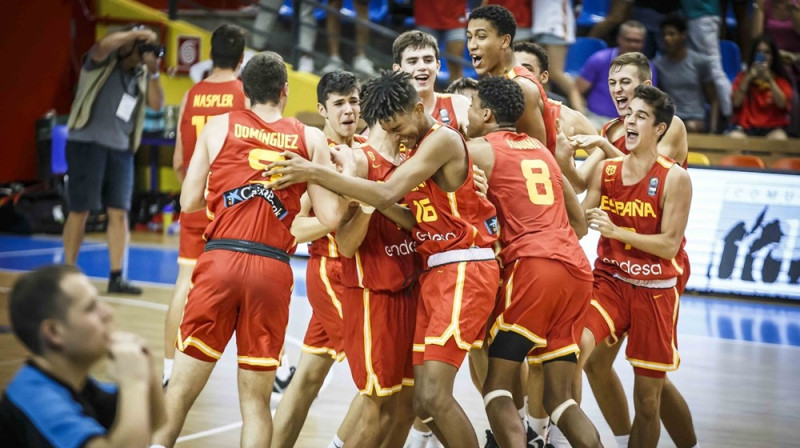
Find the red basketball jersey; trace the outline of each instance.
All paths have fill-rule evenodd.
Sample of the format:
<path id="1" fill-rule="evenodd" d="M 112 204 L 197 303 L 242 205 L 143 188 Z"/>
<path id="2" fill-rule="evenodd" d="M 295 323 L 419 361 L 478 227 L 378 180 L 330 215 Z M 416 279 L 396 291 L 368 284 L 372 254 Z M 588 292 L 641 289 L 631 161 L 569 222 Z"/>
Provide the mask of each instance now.
<path id="1" fill-rule="evenodd" d="M 623 157 L 605 161 L 603 167 L 600 208 L 607 212 L 612 222 L 619 227 L 631 230 L 640 234 L 656 234 L 661 232 L 662 213 L 661 200 L 668 171 L 676 162 L 663 156 L 659 157 L 642 180 L 633 185 L 623 185 L 622 175 Z M 599 240 L 595 268 L 614 274 L 637 280 L 661 280 L 679 277 L 685 268 L 680 263 L 687 259 L 684 252 L 685 238 L 682 242 L 678 253 L 674 259 L 668 260 L 635 248 L 620 241 L 600 236 Z"/>
<path id="2" fill-rule="evenodd" d="M 209 117 L 229 112 L 243 110 L 245 109 L 245 97 L 241 80 L 236 79 L 231 81 L 218 83 L 205 81 L 198 82 L 188 91 L 182 117 L 179 122 L 183 150 L 184 172 L 185 173 L 193 154 L 198 137 Z"/>
<path id="3" fill-rule="evenodd" d="M 204 235 L 205 240 L 225 238 L 258 242 L 292 253 L 296 245 L 290 230 L 293 221 L 300 208 L 300 198 L 307 188 L 305 183 L 297 184 L 276 192 L 264 187 L 262 173 L 268 163 L 279 159 L 281 151 L 291 151 L 305 158 L 310 158 L 305 143 L 305 125 L 293 118 L 284 118 L 267 124 L 250 110 L 229 113 L 229 129 L 221 150 L 211 165 L 206 189 L 207 213 L 211 221 Z"/>
<path id="4" fill-rule="evenodd" d="M 342 258 L 342 282 L 345 286 L 365 288 L 382 291 L 402 291 L 405 282 L 414 272 L 415 243 L 410 233 L 399 227 L 392 221 L 376 211 L 370 219 L 366 236 L 352 258 Z M 369 165 L 367 179 L 374 181 L 387 181 L 396 167 L 376 150 L 367 144 L 361 147 L 365 154 Z"/>
<path id="5" fill-rule="evenodd" d="M 417 243 L 417 250 L 425 259 L 432 254 L 453 250 L 474 247 L 490 248 L 497 238 L 496 215 L 494 206 L 485 198 L 478 196 L 473 179 L 472 162 L 467 153 L 468 174 L 463 184 L 454 192 L 443 192 L 431 179 L 427 179 L 405 195 L 405 200 L 414 214 L 417 223 L 413 231 L 414 238 Z M 428 136 L 440 128 L 441 124 L 436 124 L 419 140 L 417 147 Z M 461 140 L 465 151 L 467 147 Z M 414 151 L 410 153 L 413 158 Z"/>
<path id="6" fill-rule="evenodd" d="M 331 258 L 339 257 L 338 247 L 335 240 L 335 232 L 332 232 L 310 243 L 309 242 L 308 250 L 310 256 L 325 256 Z M 362 144 L 366 142 L 366 138 L 357 134 L 354 137 L 354 143 Z M 327 139 L 329 147 L 333 147 L 338 144 L 330 139 Z M 313 209 L 311 212 L 311 216 L 313 216 Z"/>
<path id="7" fill-rule="evenodd" d="M 533 82 L 539 90 L 543 104 L 544 109 L 542 114 L 546 133 L 546 147 L 553 154 L 555 154 L 556 140 L 557 135 L 556 126 L 556 118 L 552 110 L 553 106 L 548 100 L 546 93 L 542 85 L 531 72 L 521 65 L 517 65 L 506 74 L 506 78 L 511 79 L 518 77 L 523 77 Z"/>
<path id="8" fill-rule="evenodd" d="M 449 94 L 445 94 L 435 93 L 436 102 L 434 110 L 432 115 L 435 120 L 451 127 L 457 131 L 459 128 L 459 123 L 452 102 L 452 96 Z"/>
<path id="9" fill-rule="evenodd" d="M 563 195 L 561 171 L 554 157 L 541 142 L 525 134 L 507 131 L 497 131 L 484 136 L 492 147 L 495 160 L 489 183 L 488 197 L 495 206 L 501 231 L 499 238 L 501 245 L 500 259 L 507 266 L 520 257 L 551 258 L 583 269 L 591 277 L 591 267 L 569 222 Z"/>

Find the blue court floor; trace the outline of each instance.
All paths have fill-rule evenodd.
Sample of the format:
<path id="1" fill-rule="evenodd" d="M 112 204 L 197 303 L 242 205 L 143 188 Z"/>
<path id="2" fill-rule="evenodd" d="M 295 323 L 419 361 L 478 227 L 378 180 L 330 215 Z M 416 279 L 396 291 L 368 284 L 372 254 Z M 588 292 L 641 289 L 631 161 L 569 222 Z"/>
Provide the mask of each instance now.
<path id="1" fill-rule="evenodd" d="M 698 296 L 688 292 L 682 297 L 679 324 L 679 335 L 710 337 L 714 338 L 800 347 L 800 304 L 788 300 L 784 302 L 771 302 Z M 32 236 L 0 235 L 0 270 L 27 271 L 46 264 L 63 262 L 63 250 L 60 238 L 47 236 Z M 128 252 L 126 265 L 127 277 L 134 282 L 155 286 L 171 287 L 177 275 L 177 249 L 149 244 L 131 244 Z M 101 242 L 88 242 L 83 245 L 78 260 L 78 265 L 91 277 L 99 279 L 107 278 L 109 269 L 107 245 Z M 294 297 L 305 297 L 305 275 L 306 258 L 301 255 L 292 258 L 292 265 L 295 275 Z"/>

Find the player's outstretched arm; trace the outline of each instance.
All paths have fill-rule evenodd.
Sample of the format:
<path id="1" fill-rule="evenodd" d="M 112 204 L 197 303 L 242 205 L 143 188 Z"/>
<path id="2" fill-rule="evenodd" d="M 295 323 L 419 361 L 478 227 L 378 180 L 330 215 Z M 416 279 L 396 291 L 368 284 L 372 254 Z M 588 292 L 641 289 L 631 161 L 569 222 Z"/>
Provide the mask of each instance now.
<path id="1" fill-rule="evenodd" d="M 267 177 L 280 174 L 282 176 L 267 185 L 271 188 L 280 189 L 296 183 L 309 182 L 371 205 L 380 210 L 389 208 L 415 187 L 427 180 L 443 166 L 455 157 L 463 157 L 462 141 L 458 133 L 449 128 L 443 127 L 428 136 L 416 151 L 414 156 L 398 167 L 388 181 L 380 183 L 357 178 L 340 173 L 329 167 L 310 163 L 295 154 L 287 152 L 281 154 L 286 158 L 271 163 L 263 175 Z"/>
<path id="2" fill-rule="evenodd" d="M 325 188 L 317 183 L 309 183 L 306 188 L 315 214 L 321 224 L 330 228 L 337 228 L 347 210 L 348 202 L 337 193 Z M 321 130 L 308 126 L 304 129 L 306 142 L 311 160 L 310 165 L 332 170 L 332 165 L 330 151 L 325 137 Z M 306 160 L 295 153 L 282 153 L 287 157 L 291 154 L 296 159 Z"/>
<path id="3" fill-rule="evenodd" d="M 321 224 L 317 218 L 310 216 L 311 210 L 311 202 L 306 192 L 301 198 L 301 208 L 299 212 L 292 223 L 291 232 L 298 244 L 310 242 L 322 237 L 335 230 Z"/>

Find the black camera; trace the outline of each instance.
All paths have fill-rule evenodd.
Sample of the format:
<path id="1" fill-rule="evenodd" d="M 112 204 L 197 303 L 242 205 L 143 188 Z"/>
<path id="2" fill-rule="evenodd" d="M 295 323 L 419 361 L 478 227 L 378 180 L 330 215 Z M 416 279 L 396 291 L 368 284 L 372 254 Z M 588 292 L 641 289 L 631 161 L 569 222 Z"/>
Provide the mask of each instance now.
<path id="1" fill-rule="evenodd" d="M 166 48 L 165 46 L 154 43 L 150 43 L 143 41 L 137 41 L 137 49 L 140 55 L 142 55 L 145 53 L 150 52 L 154 53 L 156 57 L 160 59 L 165 56 Z"/>

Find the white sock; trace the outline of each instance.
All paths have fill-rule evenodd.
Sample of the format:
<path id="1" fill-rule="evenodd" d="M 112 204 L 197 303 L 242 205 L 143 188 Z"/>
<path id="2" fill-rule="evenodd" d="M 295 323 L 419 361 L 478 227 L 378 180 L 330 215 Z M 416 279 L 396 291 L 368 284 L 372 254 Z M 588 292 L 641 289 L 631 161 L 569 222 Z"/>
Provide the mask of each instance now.
<path id="1" fill-rule="evenodd" d="M 530 427 L 532 427 L 535 432 L 543 437 L 546 437 L 546 432 L 549 421 L 549 417 L 539 418 L 534 417 L 529 415 L 528 418 L 528 423 Z"/>
<path id="2" fill-rule="evenodd" d="M 559 428 L 555 425 L 551 425 L 549 431 L 550 429 L 550 443 L 556 448 L 567 448 L 571 446 L 566 438 Z"/>
<path id="3" fill-rule="evenodd" d="M 619 435 L 621 436 L 616 436 L 614 437 L 619 448 L 627 448 L 629 440 L 630 435 Z"/>
<path id="4" fill-rule="evenodd" d="M 163 372 L 162 383 L 167 381 L 170 379 L 173 367 L 174 361 L 174 359 L 172 359 L 164 358 L 163 367 Z"/>
<path id="5" fill-rule="evenodd" d="M 165 446 L 161 445 L 150 445 L 149 448 L 166 448 Z"/>
<path id="6" fill-rule="evenodd" d="M 433 435 L 431 431 L 423 432 L 416 429 L 412 427 L 409 432 L 409 436 L 403 448 L 426 448 L 429 440 Z"/>
<path id="7" fill-rule="evenodd" d="M 327 447 L 328 448 L 342 448 L 343 444 L 343 441 L 339 438 L 337 433 L 337 435 L 336 436 L 335 434 L 333 439 Z"/>
<path id="8" fill-rule="evenodd" d="M 435 434 L 431 433 L 431 435 L 428 439 L 428 441 L 426 445 L 426 448 L 444 448 L 444 446 L 438 439 Z"/>
<path id="9" fill-rule="evenodd" d="M 518 414 L 523 424 L 523 427 L 527 430 L 528 425 L 526 408 L 524 405 L 522 408 L 518 409 Z"/>

